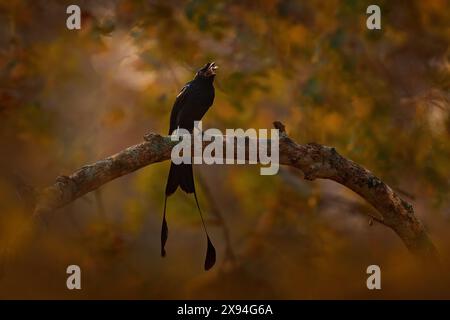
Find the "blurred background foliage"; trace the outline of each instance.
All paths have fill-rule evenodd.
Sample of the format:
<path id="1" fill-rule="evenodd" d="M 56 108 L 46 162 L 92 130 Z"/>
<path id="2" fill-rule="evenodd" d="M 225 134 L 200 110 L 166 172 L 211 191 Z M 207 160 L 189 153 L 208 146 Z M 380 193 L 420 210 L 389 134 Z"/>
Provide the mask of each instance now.
<path id="1" fill-rule="evenodd" d="M 273 120 L 281 120 L 298 143 L 316 142 L 336 147 L 339 152 L 371 170 L 413 204 L 442 254 L 444 270 L 450 256 L 449 156 L 450 118 L 450 5 L 446 0 L 412 1 L 376 1 L 382 10 L 382 31 L 366 29 L 366 7 L 374 1 L 298 1 L 276 0 L 250 1 L 143 1 L 133 0 L 101 1 L 36 1 L 14 0 L 0 2 L 0 139 L 2 155 L 0 162 L 0 298 L 367 298 L 450 297 L 449 273 L 424 271 L 409 255 L 397 235 L 376 223 L 372 227 L 366 214 L 372 210 L 365 202 L 341 186 L 329 181 L 304 182 L 300 173 L 283 167 L 277 176 L 260 176 L 258 166 L 195 166 L 201 205 L 206 209 L 211 235 L 218 250 L 218 265 L 210 272 L 203 272 L 204 237 L 192 198 L 180 192 L 168 200 L 168 217 L 170 229 L 167 259 L 159 258 L 159 232 L 168 162 L 154 165 L 114 181 L 33 225 L 30 211 L 17 194 L 11 173 L 38 188 L 52 183 L 56 177 L 139 142 L 147 131 L 167 133 L 171 106 L 181 86 L 192 78 L 197 68 L 212 60 L 220 66 L 216 82 L 216 102 L 204 119 L 204 128 L 271 128 Z M 370 292 L 365 287 L 367 265 L 380 264 L 383 273 L 382 292 Z M 78 264 L 82 269 L 82 291 L 72 292 L 65 288 L 67 265 Z M 82 29 L 74 32 L 65 28 L 67 5 L 78 4 L 82 10 Z"/>

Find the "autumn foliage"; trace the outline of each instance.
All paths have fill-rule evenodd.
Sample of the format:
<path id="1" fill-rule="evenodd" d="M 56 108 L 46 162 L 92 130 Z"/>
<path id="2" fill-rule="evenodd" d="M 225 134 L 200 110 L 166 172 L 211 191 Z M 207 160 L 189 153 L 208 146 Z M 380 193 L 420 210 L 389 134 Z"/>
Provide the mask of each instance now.
<path id="1" fill-rule="evenodd" d="M 203 120 L 204 127 L 227 128 L 270 128 L 274 119 L 284 122 L 291 138 L 300 143 L 315 142 L 335 147 L 339 153 L 371 170 L 415 206 L 415 213 L 424 223 L 442 258 L 442 270 L 448 270 L 450 255 L 450 93 L 450 8 L 447 0 L 413 1 L 377 1 L 382 9 L 382 30 L 366 29 L 366 8 L 372 1 L 197 1 L 37 1 L 15 0 L 0 3 L 0 139 L 2 155 L 0 159 L 0 298 L 424 298 L 450 298 L 450 279 L 447 272 L 430 270 L 415 262 L 395 233 L 367 217 L 374 210 L 354 193 L 331 181 L 304 181 L 300 172 L 283 167 L 277 176 L 259 176 L 259 166 L 194 166 L 198 192 L 218 253 L 217 267 L 206 274 L 203 270 L 204 239 L 194 200 L 178 191 L 169 203 L 168 218 L 171 224 L 170 253 L 164 260 L 159 257 L 159 232 L 168 162 L 153 165 L 110 183 L 35 223 L 26 200 L 17 196 L 18 180 L 37 188 L 51 184 L 55 178 L 139 142 L 147 131 L 167 133 L 171 106 L 180 88 L 204 62 L 214 61 L 219 65 L 215 103 Z M 383 291 L 374 292 L 366 289 L 366 267 L 378 263 L 383 271 Z M 75 292 L 65 288 L 67 265 L 78 264 L 83 271 L 83 290 Z M 82 28 L 78 31 L 66 29 L 66 7 L 75 2 L 82 8 Z"/>

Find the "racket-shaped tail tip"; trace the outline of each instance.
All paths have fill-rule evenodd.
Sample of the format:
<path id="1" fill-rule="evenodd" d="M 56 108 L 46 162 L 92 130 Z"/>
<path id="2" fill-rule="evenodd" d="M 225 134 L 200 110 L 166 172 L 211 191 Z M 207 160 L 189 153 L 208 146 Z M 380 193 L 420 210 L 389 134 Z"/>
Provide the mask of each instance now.
<path id="1" fill-rule="evenodd" d="M 215 264 L 216 260 L 216 251 L 213 245 L 208 236 L 207 239 L 207 249 L 204 267 L 205 271 L 207 271 L 211 269 Z"/>
<path id="2" fill-rule="evenodd" d="M 165 217 L 163 219 L 161 231 L 161 256 L 164 257 L 166 256 L 165 245 L 168 238 L 168 229 Z"/>

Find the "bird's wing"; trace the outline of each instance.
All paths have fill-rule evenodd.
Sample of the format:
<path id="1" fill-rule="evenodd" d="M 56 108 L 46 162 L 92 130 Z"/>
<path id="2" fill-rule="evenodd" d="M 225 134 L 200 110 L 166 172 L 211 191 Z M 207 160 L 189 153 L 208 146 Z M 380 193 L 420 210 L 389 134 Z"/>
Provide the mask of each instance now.
<path id="1" fill-rule="evenodd" d="M 189 81 L 181 90 L 177 96 L 173 106 L 172 109 L 170 119 L 170 123 L 169 136 L 173 131 L 177 129 L 179 124 L 178 121 L 178 116 L 184 104 L 185 104 L 186 98 L 188 94 L 188 90 L 191 85 Z"/>

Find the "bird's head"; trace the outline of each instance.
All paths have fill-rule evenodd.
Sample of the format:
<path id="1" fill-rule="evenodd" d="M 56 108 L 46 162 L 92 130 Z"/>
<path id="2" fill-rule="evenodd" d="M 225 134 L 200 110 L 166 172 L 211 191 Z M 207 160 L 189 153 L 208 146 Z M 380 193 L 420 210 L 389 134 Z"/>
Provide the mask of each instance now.
<path id="1" fill-rule="evenodd" d="M 216 62 L 211 62 L 206 64 L 200 69 L 199 69 L 196 75 L 196 77 L 199 77 L 207 79 L 213 79 L 216 74 L 216 72 L 215 72 L 218 68 L 218 66 L 214 63 Z"/>

